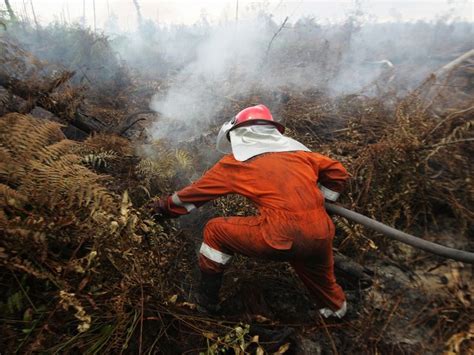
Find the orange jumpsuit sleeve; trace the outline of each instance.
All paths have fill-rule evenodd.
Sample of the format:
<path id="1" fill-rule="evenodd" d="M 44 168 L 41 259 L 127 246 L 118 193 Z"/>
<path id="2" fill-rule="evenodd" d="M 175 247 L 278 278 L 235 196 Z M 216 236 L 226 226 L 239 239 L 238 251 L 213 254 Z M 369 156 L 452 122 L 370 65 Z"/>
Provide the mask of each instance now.
<path id="1" fill-rule="evenodd" d="M 168 197 L 168 210 L 176 215 L 184 215 L 189 213 L 196 208 L 211 200 L 228 194 L 233 191 L 231 184 L 232 178 L 228 175 L 228 171 L 225 167 L 221 160 L 217 163 L 200 178 L 199 180 Z"/>
<path id="2" fill-rule="evenodd" d="M 326 156 L 316 153 L 312 153 L 312 163 L 314 168 L 317 173 L 319 188 L 327 200 L 336 201 L 340 193 L 344 190 L 346 183 L 349 178 L 349 175 L 347 171 L 341 163 Z"/>

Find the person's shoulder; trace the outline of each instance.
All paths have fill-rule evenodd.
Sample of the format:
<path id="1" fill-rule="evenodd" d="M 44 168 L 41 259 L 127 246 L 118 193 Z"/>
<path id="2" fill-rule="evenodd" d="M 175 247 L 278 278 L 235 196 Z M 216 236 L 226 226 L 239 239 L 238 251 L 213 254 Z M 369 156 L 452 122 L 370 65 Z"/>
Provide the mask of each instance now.
<path id="1" fill-rule="evenodd" d="M 219 160 L 217 164 L 222 165 L 233 165 L 241 163 L 242 162 L 237 161 L 233 155 L 234 154 L 226 154 Z"/>
<path id="2" fill-rule="evenodd" d="M 298 154 L 301 155 L 311 155 L 316 154 L 315 152 L 307 150 L 300 150 L 295 152 Z"/>
<path id="3" fill-rule="evenodd" d="M 310 151 L 301 150 L 293 152 L 296 155 L 301 158 L 307 159 L 310 158 L 314 158 L 317 153 Z"/>

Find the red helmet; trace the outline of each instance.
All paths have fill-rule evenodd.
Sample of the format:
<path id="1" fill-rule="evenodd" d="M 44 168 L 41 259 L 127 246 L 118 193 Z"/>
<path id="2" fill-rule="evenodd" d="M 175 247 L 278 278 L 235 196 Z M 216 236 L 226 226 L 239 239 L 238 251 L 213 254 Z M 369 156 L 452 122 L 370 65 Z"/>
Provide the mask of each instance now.
<path id="1" fill-rule="evenodd" d="M 273 120 L 272 114 L 268 108 L 265 105 L 261 104 L 260 105 L 252 106 L 244 109 L 237 114 L 231 122 L 232 126 L 228 131 L 228 132 L 236 128 L 244 125 L 263 124 L 271 124 L 277 127 L 280 133 L 284 133 L 285 127 L 281 124 Z"/>
<path id="2" fill-rule="evenodd" d="M 261 105 L 254 106 L 246 108 L 241 111 L 231 120 L 223 124 L 217 138 L 217 149 L 224 153 L 230 152 L 229 136 L 229 132 L 238 127 L 249 125 L 255 125 L 270 124 L 275 126 L 282 135 L 286 128 L 281 124 L 273 120 L 272 114 L 266 106 L 261 104 Z"/>

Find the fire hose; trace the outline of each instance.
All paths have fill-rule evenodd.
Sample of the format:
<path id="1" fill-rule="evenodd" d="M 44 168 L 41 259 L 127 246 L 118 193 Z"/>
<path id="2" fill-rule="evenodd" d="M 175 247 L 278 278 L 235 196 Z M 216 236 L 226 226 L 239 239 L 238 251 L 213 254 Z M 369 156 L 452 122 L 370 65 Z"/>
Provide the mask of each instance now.
<path id="1" fill-rule="evenodd" d="M 328 213 L 335 214 L 374 230 L 382 234 L 414 247 L 436 255 L 455 260 L 472 264 L 474 264 L 474 253 L 460 250 L 437 244 L 406 233 L 386 225 L 363 215 L 331 203 L 326 202 L 325 206 Z"/>

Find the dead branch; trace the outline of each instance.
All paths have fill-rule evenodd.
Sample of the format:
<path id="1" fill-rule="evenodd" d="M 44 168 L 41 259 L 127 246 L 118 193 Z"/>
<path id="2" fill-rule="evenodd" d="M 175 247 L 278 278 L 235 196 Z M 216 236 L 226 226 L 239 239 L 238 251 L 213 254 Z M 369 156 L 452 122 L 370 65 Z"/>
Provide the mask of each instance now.
<path id="1" fill-rule="evenodd" d="M 268 45 L 266 52 L 266 58 L 267 58 L 272 44 L 275 39 L 280 32 L 281 32 L 289 18 L 288 16 L 287 16 L 277 31 L 276 31 Z"/>
<path id="2" fill-rule="evenodd" d="M 5 4 L 11 21 L 16 22 L 17 20 L 17 18 L 13 10 L 9 1 L 10 0 L 5 0 Z"/>
<path id="3" fill-rule="evenodd" d="M 146 120 L 147 119 L 142 117 L 136 119 L 136 117 L 145 114 L 156 114 L 156 112 L 152 110 L 142 110 L 144 111 L 139 111 L 131 114 L 127 117 L 125 119 L 121 125 L 114 130 L 117 134 L 122 135 L 124 134 L 138 122 Z"/>
<path id="4" fill-rule="evenodd" d="M 471 49 L 471 50 L 458 57 L 452 61 L 445 65 L 433 74 L 437 77 L 438 78 L 439 78 L 443 76 L 457 67 L 465 61 L 473 57 L 474 57 L 474 49 Z"/>

